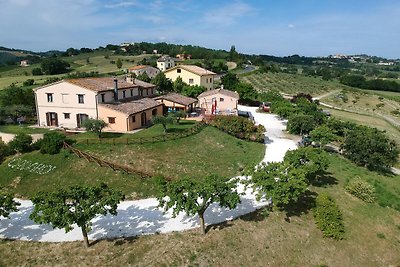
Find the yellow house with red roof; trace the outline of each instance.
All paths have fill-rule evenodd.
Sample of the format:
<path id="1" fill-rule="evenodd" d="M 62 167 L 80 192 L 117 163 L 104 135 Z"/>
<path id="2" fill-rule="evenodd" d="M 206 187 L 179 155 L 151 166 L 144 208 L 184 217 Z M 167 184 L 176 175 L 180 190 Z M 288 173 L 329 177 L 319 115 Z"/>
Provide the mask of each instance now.
<path id="1" fill-rule="evenodd" d="M 205 69 L 195 65 L 179 65 L 164 71 L 165 76 L 173 81 L 174 81 L 179 77 L 186 83 L 190 85 L 196 85 L 203 86 L 209 90 L 214 89 L 214 81 L 216 73 Z"/>

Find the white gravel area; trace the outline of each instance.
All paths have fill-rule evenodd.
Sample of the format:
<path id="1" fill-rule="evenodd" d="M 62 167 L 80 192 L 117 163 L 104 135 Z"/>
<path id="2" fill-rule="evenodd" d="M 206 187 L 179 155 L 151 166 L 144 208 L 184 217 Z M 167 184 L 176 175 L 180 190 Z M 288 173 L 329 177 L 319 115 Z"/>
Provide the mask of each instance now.
<path id="1" fill-rule="evenodd" d="M 134 236 L 148 234 L 173 232 L 174 231 L 181 231 L 199 227 L 197 215 L 190 217 L 181 212 L 176 218 L 172 218 L 172 212 L 168 212 L 164 213 L 163 210 L 158 208 L 158 201 L 154 198 L 132 201 L 124 201 L 118 205 L 118 216 L 99 216 L 92 220 L 92 230 L 89 234 L 89 240 Z M 18 200 L 21 204 L 19 211 L 11 214 L 9 219 L 0 218 L 0 237 L 4 238 L 45 242 L 58 242 L 82 240 L 82 235 L 80 229 L 75 226 L 71 232 L 65 234 L 64 229 L 54 229 L 49 225 L 39 225 L 30 220 L 29 216 L 33 209 L 32 202 L 28 200 Z M 293 140 L 284 139 L 282 131 L 285 127 L 285 121 L 280 120 L 276 115 L 261 113 L 256 113 L 256 107 L 251 107 L 239 106 L 239 110 L 247 111 L 251 112 L 254 117 L 256 123 L 264 125 L 267 130 L 266 135 L 266 151 L 263 162 L 281 161 L 287 150 L 296 149 L 296 144 Z M 232 210 L 221 208 L 216 204 L 211 205 L 207 210 L 205 214 L 206 225 L 215 224 L 236 218 L 240 216 L 251 212 L 269 203 L 265 199 L 257 201 L 255 195 L 250 188 L 246 190 L 242 184 L 238 184 L 238 192 L 245 194 L 241 198 L 241 203 L 236 209 Z M 246 177 L 239 177 L 245 180 Z"/>

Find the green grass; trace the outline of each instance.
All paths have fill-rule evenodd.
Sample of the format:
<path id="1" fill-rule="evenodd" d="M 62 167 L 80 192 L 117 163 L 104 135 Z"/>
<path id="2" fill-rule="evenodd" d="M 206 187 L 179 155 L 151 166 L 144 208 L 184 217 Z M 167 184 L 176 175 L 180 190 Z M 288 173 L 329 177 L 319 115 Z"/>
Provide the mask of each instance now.
<path id="1" fill-rule="evenodd" d="M 130 198 L 147 197 L 154 194 L 154 187 L 152 179 L 146 180 L 131 174 L 126 174 L 122 172 L 114 172 L 111 168 L 101 167 L 94 163 L 88 163 L 87 161 L 65 151 L 56 155 L 45 155 L 37 151 L 16 157 L 35 163 L 41 163 L 57 167 L 52 171 L 43 175 L 32 173 L 26 170 L 18 170 L 10 168 L 8 165 L 13 158 L 8 159 L 0 165 L 0 187 L 6 187 L 8 191 L 16 194 L 21 197 L 30 198 L 40 191 L 52 191 L 59 187 L 66 187 L 77 184 L 82 185 L 93 185 L 104 182 L 114 188 L 121 190 Z"/>
<path id="2" fill-rule="evenodd" d="M 49 132 L 49 130 L 48 129 L 40 128 L 34 128 L 30 127 L 27 125 L 20 125 L 9 124 L 5 125 L 0 125 L 0 132 L 6 133 L 17 134 L 21 133 L 30 134 L 40 134 Z"/>
<path id="3" fill-rule="evenodd" d="M 121 144 L 113 146 L 97 145 L 87 145 L 84 143 L 80 143 L 76 146 L 83 150 L 100 156 L 101 158 L 112 161 L 117 161 L 123 164 L 128 165 L 143 172 L 156 175 L 159 174 L 173 178 L 178 178 L 183 176 L 187 176 L 195 178 L 200 178 L 206 175 L 217 174 L 226 177 L 231 177 L 239 174 L 241 170 L 247 166 L 254 166 L 260 162 L 263 156 L 265 148 L 263 144 L 243 141 L 222 132 L 212 127 L 207 127 L 199 133 L 195 135 L 180 139 L 163 142 L 131 145 L 126 146 Z"/>
<path id="4" fill-rule="evenodd" d="M 242 168 L 248 165 L 254 166 L 260 162 L 263 156 L 265 148 L 263 144 L 246 142 L 225 134 L 214 128 L 208 127 L 198 134 L 180 139 L 152 144 L 134 145 L 87 145 L 80 144 L 76 147 L 112 162 L 129 165 L 136 169 L 153 175 L 160 174 L 168 177 L 177 178 L 184 176 L 200 178 L 210 174 L 217 174 L 227 177 L 231 177 L 239 173 Z M 5 187 L 22 197 L 31 197 L 37 192 L 42 190 L 49 191 L 53 190 L 58 186 L 67 186 L 75 184 L 93 185 L 104 181 L 112 187 L 123 191 L 129 198 L 146 197 L 154 195 L 154 179 L 142 179 L 138 177 L 120 172 L 115 172 L 106 167 L 100 167 L 94 163 L 90 163 L 74 155 L 65 152 L 55 155 L 44 155 L 37 151 L 17 156 L 24 160 L 28 160 L 33 163 L 49 164 L 55 166 L 55 169 L 47 174 L 41 175 L 24 170 L 11 169 L 7 164 L 13 159 L 9 158 L 0 166 L 0 187 Z"/>
<path id="5" fill-rule="evenodd" d="M 8 265 L 19 266 L 23 265 L 38 266 L 63 265 L 104 265 L 104 261 L 110 266 L 250 266 L 341 266 L 345 267 L 356 266 L 397 266 L 400 261 L 400 213 L 394 209 L 381 207 L 377 204 L 368 204 L 347 193 L 343 187 L 348 177 L 362 174 L 364 178 L 373 177 L 390 186 L 399 188 L 400 176 L 388 177 L 379 175 L 358 167 L 335 155 L 329 155 L 331 165 L 325 178 L 331 182 L 322 187 L 311 187 L 312 190 L 319 192 L 328 192 L 335 200 L 342 212 L 346 231 L 345 239 L 339 241 L 323 237 L 321 232 L 316 226 L 311 212 L 302 206 L 297 213 L 288 215 L 284 212 L 271 212 L 267 217 L 262 215 L 263 211 L 253 213 L 232 221 L 209 227 L 206 236 L 200 235 L 198 229 L 167 234 L 160 234 L 112 240 L 104 240 L 97 242 L 89 249 L 84 249 L 82 242 L 71 242 L 61 243 L 16 241 L 4 240 L 0 241 L 0 265 Z"/>

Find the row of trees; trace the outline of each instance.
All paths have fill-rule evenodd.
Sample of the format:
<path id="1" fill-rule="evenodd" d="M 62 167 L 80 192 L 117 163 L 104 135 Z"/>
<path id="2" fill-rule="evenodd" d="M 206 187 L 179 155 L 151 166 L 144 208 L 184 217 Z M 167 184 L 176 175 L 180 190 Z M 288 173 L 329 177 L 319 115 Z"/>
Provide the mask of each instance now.
<path id="1" fill-rule="evenodd" d="M 364 76 L 360 75 L 346 75 L 342 77 L 341 76 L 340 82 L 346 85 L 359 88 L 373 90 L 389 91 L 396 92 L 400 92 L 400 83 L 399 83 L 395 81 L 388 80 L 378 79 L 367 80 Z"/>

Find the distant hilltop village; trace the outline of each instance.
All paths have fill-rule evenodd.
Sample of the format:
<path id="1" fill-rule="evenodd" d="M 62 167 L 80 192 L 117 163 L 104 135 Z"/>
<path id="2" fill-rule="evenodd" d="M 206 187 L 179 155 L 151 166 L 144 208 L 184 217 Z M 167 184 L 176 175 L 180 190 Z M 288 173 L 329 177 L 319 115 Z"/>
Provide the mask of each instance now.
<path id="1" fill-rule="evenodd" d="M 351 55 L 337 54 L 335 55 L 330 55 L 329 58 L 338 59 L 346 59 L 351 63 L 375 63 L 378 65 L 387 66 L 391 66 L 395 65 L 396 62 L 394 61 L 386 60 L 372 56 L 364 55 Z"/>

